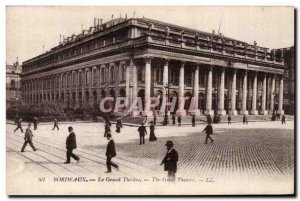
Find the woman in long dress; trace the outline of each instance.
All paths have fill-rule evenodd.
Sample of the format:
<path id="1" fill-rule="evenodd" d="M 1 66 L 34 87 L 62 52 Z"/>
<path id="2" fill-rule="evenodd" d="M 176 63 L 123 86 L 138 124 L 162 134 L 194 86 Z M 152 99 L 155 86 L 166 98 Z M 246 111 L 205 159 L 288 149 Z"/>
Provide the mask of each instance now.
<path id="1" fill-rule="evenodd" d="M 154 124 L 151 120 L 150 124 L 151 122 L 150 129 L 150 136 L 149 141 L 156 141 L 157 139 L 154 132 L 155 128 Z"/>

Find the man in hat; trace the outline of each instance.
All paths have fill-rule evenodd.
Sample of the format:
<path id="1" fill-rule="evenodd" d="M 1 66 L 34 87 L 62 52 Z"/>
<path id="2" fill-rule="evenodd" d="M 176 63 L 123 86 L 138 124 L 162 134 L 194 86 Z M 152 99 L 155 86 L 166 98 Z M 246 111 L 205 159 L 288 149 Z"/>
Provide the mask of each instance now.
<path id="1" fill-rule="evenodd" d="M 227 119 L 228 121 L 228 125 L 231 124 L 231 116 L 229 114 Z"/>
<path id="2" fill-rule="evenodd" d="M 59 130 L 58 123 L 57 119 L 55 117 L 54 122 L 54 126 L 52 130 L 55 130 L 53 129 L 57 128 L 57 130 Z"/>
<path id="3" fill-rule="evenodd" d="M 138 129 L 140 140 L 140 145 L 145 144 L 145 136 L 147 133 L 146 126 L 145 128 L 144 123 L 143 121 L 141 125 Z"/>
<path id="4" fill-rule="evenodd" d="M 115 144 L 113 138 L 112 140 L 112 136 L 110 132 L 107 135 L 108 144 L 107 145 L 106 153 L 107 161 L 106 159 L 107 171 L 104 173 L 111 173 L 111 166 L 115 167 L 118 171 L 119 170 L 119 166 L 111 161 L 113 157 L 117 156 L 116 155 Z"/>
<path id="5" fill-rule="evenodd" d="M 13 131 L 16 132 L 19 128 L 23 134 L 22 123 L 22 118 L 20 118 L 17 122 L 17 128 Z"/>
<path id="6" fill-rule="evenodd" d="M 210 124 L 212 123 L 212 118 L 210 114 L 208 114 L 207 117 L 207 123 Z"/>
<path id="7" fill-rule="evenodd" d="M 195 127 L 195 115 L 193 115 L 192 118 L 192 127 Z"/>
<path id="8" fill-rule="evenodd" d="M 30 128 L 31 127 L 31 123 L 28 123 L 28 126 L 26 130 L 24 139 L 25 141 L 22 147 L 21 152 L 26 152 L 24 151 L 28 143 L 29 143 L 29 144 L 35 152 L 37 150 L 34 146 L 32 142 L 32 138 L 33 136 L 32 132 Z"/>
<path id="9" fill-rule="evenodd" d="M 285 117 L 284 113 L 282 116 L 282 125 L 285 124 L 286 124 Z"/>
<path id="10" fill-rule="evenodd" d="M 168 178 L 174 180 L 175 180 L 175 174 L 177 171 L 178 153 L 173 147 L 174 145 L 172 141 L 167 141 L 167 143 L 165 144 L 167 148 L 167 153 L 163 160 L 162 161 L 160 165 L 163 165 L 164 163 L 164 171 L 168 171 Z"/>
<path id="11" fill-rule="evenodd" d="M 243 120 L 243 124 L 248 124 L 248 121 L 245 114 L 244 113 Z"/>
<path id="12" fill-rule="evenodd" d="M 181 115 L 179 115 L 178 118 L 178 126 L 181 127 L 181 122 L 182 118 L 181 120 Z"/>
<path id="13" fill-rule="evenodd" d="M 213 129 L 211 124 L 209 123 L 204 129 L 202 132 L 206 131 L 206 136 L 205 143 L 203 144 L 207 144 L 207 140 L 210 139 L 212 144 L 214 140 L 209 136 L 213 134 Z"/>
<path id="14" fill-rule="evenodd" d="M 70 127 L 68 127 L 69 135 L 66 140 L 66 147 L 67 151 L 66 153 L 67 157 L 67 161 L 63 163 L 67 164 L 71 163 L 70 162 L 71 157 L 77 161 L 77 163 L 76 163 L 77 165 L 80 159 L 78 156 L 73 153 L 73 150 L 77 148 L 76 141 L 76 136 L 74 132 L 73 133 L 73 129 L 70 125 Z"/>

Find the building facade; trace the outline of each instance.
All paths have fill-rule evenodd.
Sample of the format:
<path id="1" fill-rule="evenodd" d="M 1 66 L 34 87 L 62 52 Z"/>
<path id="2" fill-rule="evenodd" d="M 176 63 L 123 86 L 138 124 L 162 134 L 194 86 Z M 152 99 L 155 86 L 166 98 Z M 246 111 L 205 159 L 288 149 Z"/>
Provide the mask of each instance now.
<path id="1" fill-rule="evenodd" d="M 21 103 L 21 93 L 20 88 L 21 90 L 21 83 L 20 81 L 21 77 L 20 77 L 22 70 L 22 66 L 18 64 L 20 63 L 17 61 L 12 65 L 7 65 L 6 63 L 6 107 L 8 108 L 14 106 Z"/>
<path id="2" fill-rule="evenodd" d="M 47 52 L 24 62 L 22 75 L 23 97 L 25 104 L 33 104 L 48 101 L 60 103 L 67 107 L 98 107 L 99 101 L 105 97 L 127 97 L 130 103 L 137 97 L 142 97 L 143 107 L 149 105 L 150 97 L 156 96 L 160 98 L 167 97 L 171 102 L 174 97 L 186 97 L 186 102 L 177 99 L 175 110 L 177 114 L 188 115 L 192 97 L 196 100 L 192 107 L 199 110 L 195 112 L 196 115 L 207 114 L 266 114 L 271 113 L 276 109 L 279 113 L 283 113 L 283 75 L 285 68 L 282 51 L 260 47 L 255 43 L 251 45 L 244 42 L 226 37 L 221 34 L 203 32 L 145 18 L 127 19 L 118 18 L 103 24 L 100 20 L 95 19 L 94 26 L 78 35 L 73 35 L 63 39 L 60 44 Z M 145 111 L 141 114 L 150 116 L 160 108 L 156 107 Z M 130 115 L 140 115 L 137 111 Z"/>

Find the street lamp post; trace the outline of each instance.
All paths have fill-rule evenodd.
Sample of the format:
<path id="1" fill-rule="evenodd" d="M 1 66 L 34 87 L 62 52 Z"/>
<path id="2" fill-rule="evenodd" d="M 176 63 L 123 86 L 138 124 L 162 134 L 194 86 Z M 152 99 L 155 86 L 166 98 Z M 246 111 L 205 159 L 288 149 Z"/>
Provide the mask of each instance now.
<path id="1" fill-rule="evenodd" d="M 216 103 L 215 114 L 216 115 L 218 111 L 218 90 L 219 89 L 215 88 L 216 99 Z"/>
<path id="2" fill-rule="evenodd" d="M 131 105 L 133 101 L 132 98 L 133 100 L 133 93 L 132 95 L 133 89 L 133 84 L 131 81 L 129 85 L 130 90 L 129 94 L 130 92 L 130 97 L 129 95 L 130 98 L 128 108 L 129 106 L 129 110 L 131 109 Z M 132 116 L 133 112 L 133 111 L 128 111 L 130 112 L 130 116 Z"/>

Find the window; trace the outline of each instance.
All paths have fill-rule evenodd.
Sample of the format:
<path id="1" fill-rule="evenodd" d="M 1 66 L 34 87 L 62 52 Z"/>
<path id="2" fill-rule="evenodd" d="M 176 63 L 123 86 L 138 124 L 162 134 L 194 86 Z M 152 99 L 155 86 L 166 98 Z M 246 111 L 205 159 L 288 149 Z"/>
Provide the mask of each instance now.
<path id="1" fill-rule="evenodd" d="M 199 82 L 200 87 L 205 87 L 205 71 L 200 71 Z"/>
<path id="2" fill-rule="evenodd" d="M 101 83 L 104 83 L 105 81 L 105 68 L 101 68 Z"/>
<path id="3" fill-rule="evenodd" d="M 83 85 L 82 84 L 82 73 L 83 72 L 79 71 L 79 86 Z"/>
<path id="4" fill-rule="evenodd" d="M 88 75 L 89 77 L 89 71 L 86 71 L 85 75 L 86 75 L 85 79 L 85 83 L 88 84 L 89 82 Z"/>
<path id="5" fill-rule="evenodd" d="M 11 88 L 15 88 L 16 87 L 15 84 L 15 80 L 11 80 Z"/>
<path id="6" fill-rule="evenodd" d="M 114 74 L 114 67 L 113 65 L 110 69 L 110 82 L 114 82 L 115 79 Z"/>
<path id="7" fill-rule="evenodd" d="M 144 81 L 144 77 L 145 79 L 144 74 L 144 68 L 140 67 L 137 67 L 137 71 L 138 81 Z"/>
<path id="8" fill-rule="evenodd" d="M 73 82 L 72 80 L 73 83 L 73 86 L 77 85 L 76 84 L 76 73 L 72 73 L 73 76 L 72 77 Z"/>
<path id="9" fill-rule="evenodd" d="M 96 69 L 93 69 L 93 79 L 92 77 L 93 81 L 94 86 L 97 82 L 97 74 Z"/>

